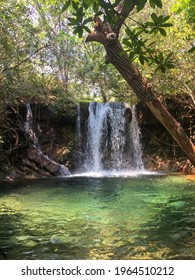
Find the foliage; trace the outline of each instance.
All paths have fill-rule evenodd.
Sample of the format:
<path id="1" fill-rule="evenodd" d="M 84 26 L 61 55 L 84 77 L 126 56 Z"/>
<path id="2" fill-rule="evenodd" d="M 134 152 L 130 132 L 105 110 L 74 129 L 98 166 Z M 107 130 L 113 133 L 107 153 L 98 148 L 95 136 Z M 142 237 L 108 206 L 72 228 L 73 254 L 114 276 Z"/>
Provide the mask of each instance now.
<path id="1" fill-rule="evenodd" d="M 195 35 L 192 27 L 186 20 L 185 15 L 183 11 L 178 13 L 172 12 L 171 17 L 173 23 L 174 23 L 167 36 L 165 40 L 161 40 L 159 37 L 156 45 L 157 49 L 161 48 L 168 51 L 172 52 L 176 63 L 176 67 L 167 72 L 165 75 L 158 73 L 152 76 L 155 87 L 158 92 L 163 92 L 164 95 L 169 94 L 179 94 L 190 95 L 195 87 L 194 76 L 195 78 L 194 59 L 194 52 L 189 53 L 193 39 Z M 174 1 L 169 3 L 168 7 L 170 11 Z"/>
<path id="2" fill-rule="evenodd" d="M 19 102 L 42 101 L 47 103 L 54 102 L 58 111 L 62 110 L 66 103 L 70 101 L 111 101 L 115 100 L 135 103 L 137 99 L 120 75 L 111 64 L 106 64 L 102 58 L 105 52 L 103 47 L 98 44 L 85 44 L 85 37 L 94 25 L 94 15 L 114 26 L 119 16 L 115 10 L 120 0 L 15 0 L 2 0 L 0 8 L 0 30 L 1 34 L 0 39 L 0 144 L 1 162 L 5 162 L 7 154 L 3 153 L 5 131 L 9 131 L 9 137 L 14 139 L 14 133 L 6 122 L 5 109 L 8 104 L 15 104 Z M 152 82 L 154 91 L 163 98 L 169 95 L 182 94 L 182 102 L 191 112 L 194 105 L 195 73 L 194 65 L 195 51 L 194 41 L 195 35 L 195 0 L 124 0 L 126 10 L 128 11 L 134 2 L 135 6 L 120 31 L 120 38 L 124 51 L 121 55 L 128 54 L 130 61 L 136 63 L 143 74 Z M 191 99 L 191 103 L 184 101 Z"/>
<path id="3" fill-rule="evenodd" d="M 160 55 L 154 57 L 153 54 L 154 50 L 151 45 L 151 44 L 147 39 L 143 40 L 142 35 L 144 33 L 151 35 L 152 34 L 156 35 L 158 33 L 165 37 L 167 35 L 166 28 L 171 27 L 173 23 L 167 22 L 171 16 L 165 15 L 157 15 L 154 11 L 151 14 L 151 20 L 143 23 L 138 23 L 135 29 L 131 28 L 125 24 L 126 28 L 125 31 L 126 37 L 123 41 L 125 48 L 125 53 L 129 54 L 130 61 L 136 60 L 137 56 L 141 64 L 148 63 L 157 65 L 156 71 L 161 70 L 164 74 L 166 70 L 174 67 L 174 61 L 172 58 L 172 53 L 169 53 L 166 58 L 161 51 Z M 68 8 L 70 4 L 72 4 L 73 14 L 74 17 L 69 18 L 69 25 L 74 27 L 73 33 L 79 35 L 77 36 L 82 37 L 85 30 L 90 31 L 86 24 L 93 21 L 93 17 L 87 15 L 86 11 L 92 6 L 94 7 L 92 9 L 96 16 L 102 16 L 104 21 L 108 21 L 112 27 L 115 23 L 119 16 L 114 8 L 120 1 L 114 1 L 112 4 L 111 1 L 92 1 L 69 1 L 64 5 L 62 9 L 63 11 Z M 153 10 L 155 7 L 162 8 L 162 4 L 161 0 L 139 0 L 135 1 L 137 10 L 138 13 L 143 10 L 148 1 Z M 132 2 L 126 0 L 125 2 L 127 10 L 132 3 Z"/>
<path id="4" fill-rule="evenodd" d="M 173 5 L 172 10 L 172 11 L 177 13 L 178 14 L 183 14 L 183 15 L 185 18 L 190 27 L 192 27 L 193 32 L 194 34 L 195 29 L 195 1 L 191 0 L 179 0 Z M 195 34 L 193 38 L 193 41 L 192 46 L 188 51 L 188 53 L 191 53 L 195 51 Z"/>
<path id="5" fill-rule="evenodd" d="M 188 23 L 193 24 L 194 26 L 195 22 L 195 1 L 193 0 L 179 0 L 173 5 L 172 10 L 174 12 L 180 13 L 183 12 Z"/>
<path id="6" fill-rule="evenodd" d="M 73 35 L 85 36 L 92 28 L 94 15 L 98 16 L 114 25 L 118 16 L 113 10 L 120 1 L 88 0 L 79 1 L 75 0 L 60 1 L 54 0 L 29 0 L 28 4 L 23 0 L 12 0 L 8 1 L 2 0 L 0 11 L 1 20 L 1 27 L 0 48 L 1 52 L 0 65 L 0 95 L 3 103 L 40 98 L 47 102 L 56 98 L 60 100 L 69 97 L 76 101 L 83 100 L 102 100 L 125 99 L 131 96 L 131 91 L 115 69 L 110 65 L 106 65 L 102 59 L 103 48 L 95 44 L 85 44 L 82 38 Z M 190 22 L 192 22 L 194 1 L 188 0 L 183 1 L 179 0 L 164 1 L 158 0 L 135 0 L 136 6 L 126 21 L 121 31 L 121 40 L 125 53 L 129 54 L 129 59 L 140 65 L 141 69 L 147 77 L 153 81 L 157 91 L 163 89 L 164 93 L 187 92 L 194 87 L 193 82 L 194 68 L 193 70 L 194 47 L 190 47 L 194 37 L 193 28 L 189 23 L 189 18 L 186 13 L 190 14 Z M 125 0 L 125 6 L 128 10 L 133 1 Z M 166 11 L 172 11 L 169 16 Z"/>
<path id="7" fill-rule="evenodd" d="M 2 25 L 2 36 L 0 39 L 0 46 L 2 54 L 0 61 L 1 70 L 0 72 L 1 80 L 0 95 L 4 103 L 32 99 L 32 97 L 49 101 L 52 95 L 60 99 L 68 96 L 75 100 L 92 99 L 98 90 L 101 96 L 104 92 L 112 92 L 113 85 L 118 83 L 110 82 L 117 73 L 110 66 L 106 67 L 103 63 L 101 59 L 102 48 L 98 46 L 89 47 L 84 44 L 83 40 L 76 36 L 72 36 L 72 31 L 68 25 L 67 19 L 72 14 L 71 10 L 62 13 L 63 2 L 57 1 L 45 1 L 31 0 L 27 6 L 25 1 L 12 0 L 8 3 L 4 0 L 1 7 Z M 106 93 L 108 100 L 110 93 Z M 20 17 L 28 19 L 24 21 Z"/>

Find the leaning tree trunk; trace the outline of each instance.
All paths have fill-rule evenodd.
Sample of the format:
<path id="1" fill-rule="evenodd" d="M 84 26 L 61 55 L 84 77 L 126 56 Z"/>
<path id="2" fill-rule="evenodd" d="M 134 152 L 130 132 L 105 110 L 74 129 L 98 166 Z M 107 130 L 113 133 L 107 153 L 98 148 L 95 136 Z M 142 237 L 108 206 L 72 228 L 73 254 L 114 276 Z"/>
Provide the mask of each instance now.
<path id="1" fill-rule="evenodd" d="M 153 114 L 162 124 L 167 130 L 179 145 L 193 165 L 195 166 L 195 147 L 191 141 L 186 134 L 182 127 L 167 110 L 160 100 L 156 97 L 152 91 L 151 85 L 146 78 L 143 77 L 134 63 L 130 63 L 127 55 L 120 55 L 124 51 L 118 39 L 118 33 L 117 29 L 111 29 L 109 24 L 101 22 L 99 18 L 95 20 L 95 27 L 87 37 L 86 41 L 95 41 L 100 43 L 104 45 L 106 52 L 106 63 L 110 63 L 113 64 L 127 82 L 132 89 L 136 95 L 142 102 L 146 104 Z M 126 15 L 123 16 L 126 18 Z"/>

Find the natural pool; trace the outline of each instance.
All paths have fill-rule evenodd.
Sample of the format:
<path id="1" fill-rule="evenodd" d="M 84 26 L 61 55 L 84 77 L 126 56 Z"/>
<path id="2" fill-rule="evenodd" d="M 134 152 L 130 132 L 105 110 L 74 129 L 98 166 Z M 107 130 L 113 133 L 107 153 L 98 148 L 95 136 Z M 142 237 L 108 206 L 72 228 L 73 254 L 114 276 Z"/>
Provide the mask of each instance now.
<path id="1" fill-rule="evenodd" d="M 195 259 L 195 181 L 188 179 L 184 176 L 153 174 L 144 174 L 137 176 L 119 176 L 93 177 L 82 176 L 51 178 L 35 180 L 27 180 L 6 184 L 0 182 L 0 259 L 99 259 Z"/>

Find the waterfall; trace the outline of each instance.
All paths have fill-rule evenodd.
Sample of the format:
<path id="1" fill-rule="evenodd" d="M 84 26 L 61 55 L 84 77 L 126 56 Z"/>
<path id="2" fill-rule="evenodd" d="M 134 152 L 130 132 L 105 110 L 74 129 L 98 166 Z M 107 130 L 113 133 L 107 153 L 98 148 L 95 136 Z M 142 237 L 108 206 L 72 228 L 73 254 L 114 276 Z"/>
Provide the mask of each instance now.
<path id="1" fill-rule="evenodd" d="M 144 168 L 144 166 L 142 158 L 143 157 L 141 141 L 140 142 L 140 137 L 141 133 L 139 128 L 136 113 L 136 108 L 134 105 L 131 109 L 132 113 L 132 120 L 130 124 L 130 134 L 132 147 L 134 160 L 134 165 L 136 169 L 143 170 Z"/>
<path id="2" fill-rule="evenodd" d="M 81 115 L 80 106 L 78 106 L 77 109 L 77 125 L 76 123 L 77 128 L 77 132 L 76 132 L 78 143 L 78 148 L 80 151 L 81 147 Z"/>
<path id="3" fill-rule="evenodd" d="M 40 145 L 39 144 L 38 139 L 34 130 L 33 123 L 33 115 L 32 111 L 31 106 L 28 102 L 26 105 L 26 120 L 24 124 L 24 131 L 26 138 L 30 141 L 36 146 Z"/>
<path id="4" fill-rule="evenodd" d="M 60 176 L 63 176 L 70 175 L 68 168 L 63 165 L 56 162 L 43 153 L 40 146 L 38 137 L 37 136 L 34 128 L 33 113 L 30 104 L 26 104 L 26 120 L 24 123 L 24 134 L 26 138 L 29 142 L 29 148 L 27 152 L 27 158 L 31 160 L 37 164 L 42 168 L 43 168 L 48 171 L 52 174 Z"/>
<path id="5" fill-rule="evenodd" d="M 83 165 L 85 171 L 89 172 L 114 171 L 143 170 L 142 153 L 142 149 L 140 139 L 140 132 L 136 116 L 136 111 L 135 107 L 130 108 L 124 102 L 118 103 L 110 102 L 105 104 L 101 103 L 91 102 L 88 107 L 89 115 L 86 126 L 86 136 L 84 152 L 85 155 Z"/>

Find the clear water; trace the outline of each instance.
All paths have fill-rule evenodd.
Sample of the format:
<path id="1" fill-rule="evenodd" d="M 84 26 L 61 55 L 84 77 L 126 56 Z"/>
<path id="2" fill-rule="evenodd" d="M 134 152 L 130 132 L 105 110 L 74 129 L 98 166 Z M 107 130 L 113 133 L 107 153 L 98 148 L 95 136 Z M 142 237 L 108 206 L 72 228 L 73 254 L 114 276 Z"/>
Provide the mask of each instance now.
<path id="1" fill-rule="evenodd" d="M 195 181 L 188 180 L 183 176 L 149 175 L 139 175 L 133 174 L 133 176 L 120 177 L 110 175 L 106 177 L 100 176 L 92 177 L 78 176 L 22 181 L 5 185 L 1 183 L 0 192 L 0 259 L 7 259 L 140 259 L 195 259 Z"/>

